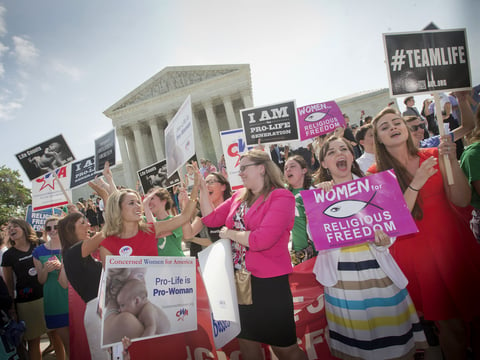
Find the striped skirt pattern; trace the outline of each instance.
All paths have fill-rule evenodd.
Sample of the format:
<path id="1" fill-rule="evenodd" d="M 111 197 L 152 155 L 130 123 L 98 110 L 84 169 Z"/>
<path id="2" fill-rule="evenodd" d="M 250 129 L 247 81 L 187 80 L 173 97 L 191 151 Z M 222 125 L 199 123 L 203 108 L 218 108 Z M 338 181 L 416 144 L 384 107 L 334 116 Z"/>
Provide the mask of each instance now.
<path id="1" fill-rule="evenodd" d="M 379 266 L 368 243 L 341 248 L 338 265 L 338 283 L 332 287 L 325 287 L 325 302 L 326 314 L 329 326 L 329 344 L 332 355 L 342 359 L 407 359 L 412 357 L 416 349 L 427 347 L 427 342 L 414 306 L 406 289 L 399 289 L 384 272 Z"/>

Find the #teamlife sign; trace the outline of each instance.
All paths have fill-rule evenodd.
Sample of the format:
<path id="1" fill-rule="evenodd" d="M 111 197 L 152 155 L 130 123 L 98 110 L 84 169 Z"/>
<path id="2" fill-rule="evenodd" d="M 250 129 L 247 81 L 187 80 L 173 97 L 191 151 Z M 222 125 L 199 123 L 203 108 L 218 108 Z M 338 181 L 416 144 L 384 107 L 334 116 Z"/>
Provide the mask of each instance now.
<path id="1" fill-rule="evenodd" d="M 197 330 L 196 275 L 196 259 L 192 257 L 171 257 L 115 256 L 106 256 L 105 278 L 101 285 L 104 296 L 101 297 L 102 318 L 101 343 L 104 348 L 120 342 L 122 336 L 118 329 L 109 327 L 108 317 L 117 315 L 121 312 L 127 312 L 135 316 L 145 329 L 142 336 L 130 340 L 134 341 Z"/>
<path id="2" fill-rule="evenodd" d="M 374 239 L 375 230 L 382 230 L 391 237 L 410 234 L 418 231 L 415 223 L 405 202 L 393 170 L 390 170 L 334 186 L 331 191 L 326 192 L 322 189 L 318 189 L 301 191 L 311 235 L 317 250 L 323 250 L 351 245 Z"/>
<path id="3" fill-rule="evenodd" d="M 470 66 L 468 58 L 468 49 L 465 28 L 455 30 L 440 30 L 405 33 L 397 33 L 383 34 L 387 68 L 390 85 L 391 96 L 400 96 L 410 94 L 463 90 L 471 88 L 471 79 Z"/>
<path id="4" fill-rule="evenodd" d="M 328 102 L 313 104 L 297 108 L 297 114 L 300 138 L 302 141 L 331 132 L 339 127 L 345 126 L 345 120 L 340 109 L 335 101 L 328 101 Z"/>
<path id="5" fill-rule="evenodd" d="M 287 102 L 259 107 L 246 109 L 240 111 L 242 124 L 246 140 L 247 145 L 257 145 L 259 140 L 264 144 L 289 142 L 290 141 L 299 140 L 295 101 L 289 101 Z"/>

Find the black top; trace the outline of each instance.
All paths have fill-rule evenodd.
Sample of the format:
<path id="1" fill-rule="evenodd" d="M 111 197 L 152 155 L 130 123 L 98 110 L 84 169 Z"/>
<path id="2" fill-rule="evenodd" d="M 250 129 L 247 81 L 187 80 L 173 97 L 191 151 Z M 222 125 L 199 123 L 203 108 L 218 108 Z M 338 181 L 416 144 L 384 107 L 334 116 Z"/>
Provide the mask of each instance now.
<path id="1" fill-rule="evenodd" d="M 11 267 L 16 278 L 16 295 L 15 302 L 22 303 L 39 299 L 43 297 L 43 285 L 38 282 L 37 273 L 33 261 L 32 253 L 35 247 L 32 243 L 29 250 L 25 252 L 19 250 L 14 247 L 9 248 L 4 254 L 2 258 L 2 266 Z"/>
<path id="2" fill-rule="evenodd" d="M 86 257 L 82 257 L 81 248 L 83 242 L 79 242 L 74 245 L 65 252 L 63 259 L 65 271 L 69 282 L 72 286 L 86 303 L 97 297 L 102 269 L 102 263 L 96 260 L 90 255 Z"/>

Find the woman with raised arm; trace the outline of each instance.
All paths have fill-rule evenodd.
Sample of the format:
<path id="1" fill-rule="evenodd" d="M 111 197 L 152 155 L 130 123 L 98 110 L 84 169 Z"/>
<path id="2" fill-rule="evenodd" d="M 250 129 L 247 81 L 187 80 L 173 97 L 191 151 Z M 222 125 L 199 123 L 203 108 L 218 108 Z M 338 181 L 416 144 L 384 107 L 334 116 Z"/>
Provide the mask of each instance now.
<path id="1" fill-rule="evenodd" d="M 200 188 L 199 197 L 209 200 L 213 208 L 217 207 L 226 200 L 232 196 L 232 192 L 230 184 L 224 175 L 217 172 L 213 172 L 204 179 L 200 176 Z M 205 227 L 200 217 L 196 215 L 191 223 L 184 224 L 182 228 L 185 241 L 191 241 L 191 247 L 190 245 L 191 256 L 195 256 L 197 252 L 201 250 L 201 246 L 207 246 L 220 239 L 219 233 L 222 226 L 214 227 L 206 227 L 209 238 L 198 238 L 194 237 Z M 181 206 L 184 207 L 188 198 L 186 191 L 182 188 L 180 195 Z M 195 163 L 195 172 L 199 173 L 199 171 Z M 196 251 L 192 251 L 195 247 Z"/>
<path id="2" fill-rule="evenodd" d="M 238 338 L 242 357 L 250 360 L 263 359 L 261 343 L 269 344 L 278 358 L 291 360 L 306 359 L 306 355 L 297 344 L 296 329 L 293 310 L 293 301 L 288 278 L 292 268 L 288 246 L 290 231 L 293 227 L 295 212 L 295 199 L 292 193 L 285 189 L 281 171 L 264 151 L 252 150 L 240 157 L 240 174 L 245 188 L 237 192 L 230 198 L 214 209 L 208 197 L 200 197 L 200 205 L 203 216 L 202 221 L 206 226 L 213 227 L 225 225 L 220 232 L 220 238 L 232 240 L 234 266 L 238 269 L 244 267 L 251 272 L 252 305 L 239 305 L 241 328 Z"/>
<path id="3" fill-rule="evenodd" d="M 419 231 L 412 235 L 399 237 L 391 249 L 392 255 L 409 281 L 408 290 L 417 309 L 428 320 L 436 321 L 439 326 L 439 335 L 440 345 L 446 359 L 466 359 L 467 335 L 465 321 L 473 321 L 478 325 L 480 294 L 472 285 L 480 282 L 480 249 L 471 232 L 450 204 L 463 207 L 470 203 L 471 192 L 469 184 L 456 159 L 456 146 L 450 136 L 444 136 L 438 148 L 417 149 L 405 121 L 393 108 L 385 108 L 373 119 L 376 156 L 376 163 L 367 171 L 373 173 L 393 168 Z M 444 160 L 438 157 L 446 155 L 452 171 L 453 184 L 448 184 Z M 480 343 L 477 332 L 472 344 Z"/>

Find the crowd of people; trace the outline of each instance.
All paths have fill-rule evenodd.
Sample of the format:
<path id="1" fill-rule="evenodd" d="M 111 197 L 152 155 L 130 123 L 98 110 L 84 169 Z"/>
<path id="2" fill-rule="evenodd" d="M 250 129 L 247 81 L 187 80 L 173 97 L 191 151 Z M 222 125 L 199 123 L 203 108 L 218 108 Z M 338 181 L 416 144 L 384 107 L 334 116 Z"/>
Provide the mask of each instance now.
<path id="1" fill-rule="evenodd" d="M 66 216 L 47 218 L 41 240 L 27 222 L 21 219 L 11 219 L 2 230 L 3 251 L 0 287 L 8 301 L 1 302 L 6 317 L 25 323 L 24 342 L 17 346 L 5 346 L 1 351 L 10 356 L 17 354 L 22 358 L 41 359 L 40 336 L 47 332 L 58 360 L 69 356 L 68 285 L 72 287 L 86 304 L 84 326 L 92 359 L 109 359 L 109 353 L 102 349 L 97 297 L 102 268 L 108 255 L 141 256 L 184 256 L 188 247 L 192 256 L 219 239 L 231 239 L 234 269 L 246 269 L 251 273 L 252 303 L 239 305 L 241 329 L 238 342 L 243 359 L 263 359 L 262 344 L 268 344 L 278 359 L 306 359 L 307 355 L 297 342 L 292 293 L 289 282 L 293 267 L 312 259 L 314 276 L 324 288 L 331 355 L 343 359 L 412 359 L 428 346 L 427 326 L 434 324 L 444 359 L 466 359 L 469 352 L 480 359 L 480 321 L 479 294 L 473 289 L 480 277 L 480 110 L 465 91 L 442 99 L 443 120 L 451 125 L 446 136 L 440 137 L 434 114 L 427 100 L 420 111 L 415 108 L 413 96 L 406 98 L 404 116 L 391 106 L 381 110 L 375 117 L 367 116 L 359 127 L 347 125 L 294 150 L 287 146 L 271 145 L 268 152 L 260 145 L 240 156 L 238 169 L 244 188 L 233 193 L 228 179 L 224 156 L 216 167 L 208 160 L 187 164 L 184 182 L 173 195 L 165 188 L 154 187 L 146 194 L 116 186 L 107 163 L 102 176 L 89 183 L 98 201 L 88 200 L 68 209 Z M 316 250 L 300 191 L 319 188 L 329 192 L 333 186 L 393 168 L 419 233 L 391 239 L 384 231 L 376 231 L 374 241 L 328 250 Z M 106 343 L 123 343 L 125 359 L 129 357 L 130 339 L 167 332 L 170 325 L 163 312 L 146 298 L 144 273 L 125 271 L 110 277 L 102 313 Z M 447 180 L 446 163 L 452 169 L 453 184 Z M 460 209 L 470 207 L 472 214 Z"/>

